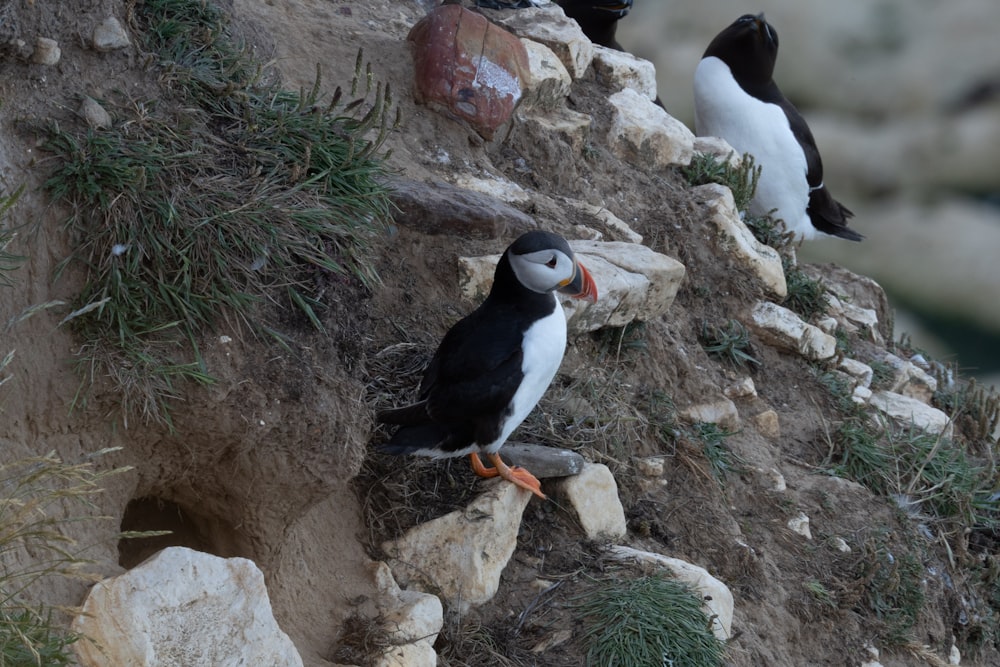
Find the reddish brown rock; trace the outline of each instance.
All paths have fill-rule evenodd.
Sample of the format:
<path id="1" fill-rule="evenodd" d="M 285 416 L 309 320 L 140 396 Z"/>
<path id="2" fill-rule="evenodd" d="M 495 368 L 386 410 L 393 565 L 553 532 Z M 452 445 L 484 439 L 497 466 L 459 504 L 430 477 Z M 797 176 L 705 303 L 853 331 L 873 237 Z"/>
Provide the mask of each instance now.
<path id="1" fill-rule="evenodd" d="M 489 140 L 497 130 L 509 120 L 522 96 L 522 87 L 529 71 L 527 53 L 520 39 L 491 23 L 483 16 L 458 5 L 444 5 L 436 8 L 412 28 L 408 36 L 413 48 L 415 71 L 415 96 L 417 101 L 469 123 L 480 135 Z"/>

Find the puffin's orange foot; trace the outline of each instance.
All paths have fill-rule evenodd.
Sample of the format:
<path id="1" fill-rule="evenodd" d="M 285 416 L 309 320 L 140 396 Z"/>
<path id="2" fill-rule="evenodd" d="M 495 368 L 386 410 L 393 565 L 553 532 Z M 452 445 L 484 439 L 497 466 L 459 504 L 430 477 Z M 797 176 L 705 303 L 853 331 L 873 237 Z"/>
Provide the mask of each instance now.
<path id="1" fill-rule="evenodd" d="M 472 453 L 469 455 L 472 468 L 474 473 L 481 477 L 488 478 L 499 476 L 500 474 L 497 468 L 489 468 L 485 467 L 477 453 Z"/>
<path id="2" fill-rule="evenodd" d="M 545 494 L 541 492 L 539 480 L 527 470 L 518 466 L 510 467 L 503 462 L 498 453 L 492 453 L 485 455 L 495 467 L 487 468 L 476 453 L 471 453 L 470 459 L 473 470 L 476 474 L 482 477 L 500 477 L 514 484 L 519 487 L 527 490 L 542 499 L 546 499 Z"/>

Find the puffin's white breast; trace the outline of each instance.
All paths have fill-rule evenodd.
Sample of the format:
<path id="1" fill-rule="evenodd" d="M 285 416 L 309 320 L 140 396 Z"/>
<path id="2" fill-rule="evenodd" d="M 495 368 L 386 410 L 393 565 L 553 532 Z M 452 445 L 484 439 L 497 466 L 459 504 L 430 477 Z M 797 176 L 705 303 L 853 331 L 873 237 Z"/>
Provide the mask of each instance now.
<path id="1" fill-rule="evenodd" d="M 716 136 L 725 139 L 739 154 L 750 153 L 761 168 L 761 174 L 751 211 L 753 215 L 764 215 L 775 209 L 774 217 L 784 220 L 787 231 L 794 232 L 797 240 L 813 238 L 816 234 L 806 212 L 809 196 L 806 159 L 782 109 L 776 105 L 764 103 L 745 92 L 734 79 L 728 66 L 719 57 L 702 58 L 696 70 L 694 80 L 696 133 L 701 136 Z"/>
<path id="2" fill-rule="evenodd" d="M 553 313 L 533 323 L 525 332 L 522 347 L 523 351 L 522 370 L 524 376 L 512 400 L 512 412 L 503 425 L 501 433 L 497 440 L 483 448 L 490 453 L 498 450 L 514 430 L 532 411 L 550 384 L 560 365 L 565 352 L 567 337 L 566 317 L 554 293 L 551 298 L 557 303 Z"/>

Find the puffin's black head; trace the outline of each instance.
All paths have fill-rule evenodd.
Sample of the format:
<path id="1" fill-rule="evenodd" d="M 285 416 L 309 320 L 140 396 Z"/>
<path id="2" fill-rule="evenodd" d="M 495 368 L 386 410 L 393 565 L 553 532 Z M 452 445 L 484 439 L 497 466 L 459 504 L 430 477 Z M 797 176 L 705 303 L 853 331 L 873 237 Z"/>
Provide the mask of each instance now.
<path id="1" fill-rule="evenodd" d="M 597 288 L 587 269 L 577 259 L 566 240 L 559 235 L 543 231 L 531 231 L 522 235 L 507 248 L 504 255 L 518 282 L 531 291 L 542 293 L 556 291 L 566 293 L 574 297 L 591 301 L 597 301 Z M 498 274 L 503 270 L 498 264 Z M 494 281 L 495 286 L 499 281 L 499 276 Z"/>
<path id="2" fill-rule="evenodd" d="M 616 23 L 628 14 L 633 4 L 631 0 L 556 0 L 567 16 L 575 20 L 590 40 L 595 43 L 604 46 L 621 50 L 615 39 Z"/>
<path id="3" fill-rule="evenodd" d="M 743 15 L 714 38 L 706 50 L 703 57 L 715 56 L 727 64 L 738 82 L 750 85 L 761 85 L 769 83 L 772 79 L 778 48 L 778 36 L 775 30 L 765 19 L 764 14 L 755 15 Z"/>

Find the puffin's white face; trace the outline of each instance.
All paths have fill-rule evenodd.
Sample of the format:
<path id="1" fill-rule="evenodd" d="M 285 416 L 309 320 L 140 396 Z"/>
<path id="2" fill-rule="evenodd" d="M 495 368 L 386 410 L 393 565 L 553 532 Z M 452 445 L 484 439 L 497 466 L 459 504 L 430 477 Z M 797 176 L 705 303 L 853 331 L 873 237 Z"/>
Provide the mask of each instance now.
<path id="1" fill-rule="evenodd" d="M 542 293 L 553 291 L 569 284 L 577 274 L 577 266 L 574 260 L 558 249 L 545 249 L 524 254 L 511 254 L 509 258 L 512 269 L 520 282 L 529 289 Z"/>

